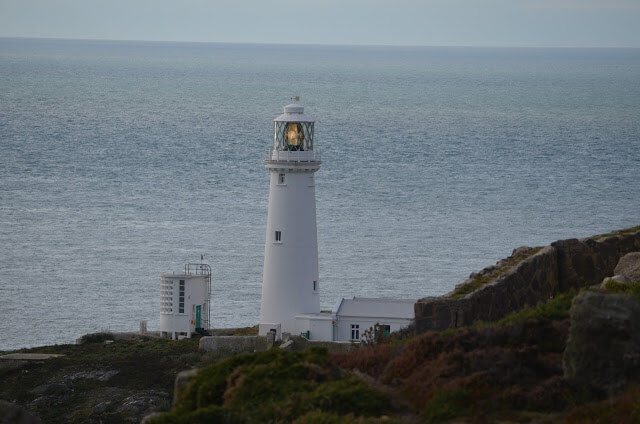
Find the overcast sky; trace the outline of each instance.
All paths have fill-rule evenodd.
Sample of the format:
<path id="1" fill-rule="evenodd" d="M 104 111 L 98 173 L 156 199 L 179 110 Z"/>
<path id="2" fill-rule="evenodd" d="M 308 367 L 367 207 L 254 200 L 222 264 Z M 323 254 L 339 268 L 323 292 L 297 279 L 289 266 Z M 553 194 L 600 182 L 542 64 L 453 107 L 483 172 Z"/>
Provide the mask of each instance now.
<path id="1" fill-rule="evenodd" d="M 640 47 L 640 0 L 103 0 L 0 0 L 0 36 L 96 39 L 266 43 L 409 45 L 446 46 L 499 46 Z"/>

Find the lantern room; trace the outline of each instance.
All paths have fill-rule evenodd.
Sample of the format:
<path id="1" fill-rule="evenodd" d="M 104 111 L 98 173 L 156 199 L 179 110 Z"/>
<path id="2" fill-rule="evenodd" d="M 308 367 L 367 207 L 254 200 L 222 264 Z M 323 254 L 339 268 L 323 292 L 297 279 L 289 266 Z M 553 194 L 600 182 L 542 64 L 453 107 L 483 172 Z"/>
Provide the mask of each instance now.
<path id="1" fill-rule="evenodd" d="M 295 103 L 283 107 L 285 112 L 274 120 L 274 150 L 285 151 L 313 151 L 313 139 L 314 121 L 304 115 L 304 108 Z"/>

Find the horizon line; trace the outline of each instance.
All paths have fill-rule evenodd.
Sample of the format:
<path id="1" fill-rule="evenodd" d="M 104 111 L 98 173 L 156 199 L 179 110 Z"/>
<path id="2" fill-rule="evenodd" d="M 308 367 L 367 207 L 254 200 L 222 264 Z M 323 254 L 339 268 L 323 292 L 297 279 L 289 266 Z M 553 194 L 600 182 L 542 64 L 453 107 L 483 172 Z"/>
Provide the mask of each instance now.
<path id="1" fill-rule="evenodd" d="M 340 44 L 332 43 L 310 42 L 292 43 L 264 41 L 201 41 L 179 40 L 155 40 L 133 39 L 89 38 L 59 37 L 17 36 L 12 36 L 0 35 L 0 39 L 39 40 L 74 41 L 104 42 L 155 43 L 198 44 L 238 45 L 293 46 L 332 47 L 374 47 L 397 48 L 505 48 L 528 49 L 640 49 L 640 46 L 633 46 L 611 45 L 602 46 L 590 45 L 519 45 L 515 44 L 511 45 L 483 44 L 478 45 L 462 44 L 387 44 L 365 43 L 348 43 Z"/>

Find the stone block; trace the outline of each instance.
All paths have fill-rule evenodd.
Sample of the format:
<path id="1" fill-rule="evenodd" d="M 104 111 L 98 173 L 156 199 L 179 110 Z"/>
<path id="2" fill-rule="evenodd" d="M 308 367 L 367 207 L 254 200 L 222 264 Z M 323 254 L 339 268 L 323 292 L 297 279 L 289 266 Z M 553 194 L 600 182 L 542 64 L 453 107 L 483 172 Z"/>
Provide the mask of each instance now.
<path id="1" fill-rule="evenodd" d="M 610 396 L 618 394 L 623 391 L 627 383 L 640 383 L 640 299 L 626 295 L 599 293 L 587 291 L 581 293 L 574 299 L 571 310 L 571 323 L 570 332 L 563 358 L 564 377 L 595 391 L 603 391 Z"/>
<path id="2" fill-rule="evenodd" d="M 221 350 L 227 353 L 235 354 L 242 353 L 246 353 L 264 351 L 268 350 L 268 342 L 266 336 L 207 336 L 201 338 L 199 346 L 202 351 L 212 351 L 210 352 Z"/>
<path id="3" fill-rule="evenodd" d="M 623 256 L 619 261 L 614 270 L 614 274 L 624 277 L 628 281 L 636 281 L 640 282 L 640 252 L 630 252 Z"/>

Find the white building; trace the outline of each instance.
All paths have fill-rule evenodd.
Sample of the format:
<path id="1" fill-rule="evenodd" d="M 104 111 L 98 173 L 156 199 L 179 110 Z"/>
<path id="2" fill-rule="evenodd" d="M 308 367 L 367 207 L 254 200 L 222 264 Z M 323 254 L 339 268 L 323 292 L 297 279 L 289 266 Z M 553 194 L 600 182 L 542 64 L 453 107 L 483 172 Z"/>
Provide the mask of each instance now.
<path id="1" fill-rule="evenodd" d="M 173 339 L 190 336 L 197 331 L 203 333 L 210 328 L 211 267 L 207 264 L 187 264 L 183 274 L 161 274 L 161 299 L 160 330 L 162 337 L 169 337 Z"/>
<path id="2" fill-rule="evenodd" d="M 340 341 L 361 342 L 366 331 L 371 331 L 371 336 L 375 336 L 379 331 L 383 335 L 388 335 L 392 332 L 397 331 L 410 325 L 414 318 L 414 305 L 417 300 L 409 299 L 365 298 L 354 297 L 350 299 L 341 298 L 336 304 L 332 311 L 326 311 L 316 314 L 305 314 L 296 316 L 296 325 L 297 333 L 311 340 L 324 341 Z"/>
<path id="3" fill-rule="evenodd" d="M 273 330 L 280 337 L 281 332 L 296 333 L 295 316 L 302 314 L 320 312 L 314 172 L 319 170 L 321 163 L 320 153 L 314 151 L 313 138 L 314 121 L 304 115 L 304 108 L 296 103 L 284 107 L 284 113 L 274 120 L 274 134 L 273 147 L 266 152 L 264 164 L 270 175 L 270 185 L 267 221 L 259 334 L 263 335 Z"/>
<path id="4" fill-rule="evenodd" d="M 353 341 L 360 341 L 364 332 L 370 329 L 381 332 L 384 336 L 410 325 L 414 318 L 414 307 L 416 300 L 408 299 L 364 298 L 354 297 L 350 299 L 341 299 L 335 307 L 336 322 L 334 332 L 333 340 L 342 341 L 348 340 Z"/>
<path id="5" fill-rule="evenodd" d="M 284 107 L 284 113 L 274 120 L 274 134 L 273 147 L 266 152 L 264 164 L 270 175 L 270 185 L 265 250 L 259 334 L 264 335 L 272 331 L 279 340 L 282 333 L 301 334 L 312 340 L 335 341 L 360 341 L 364 331 L 377 325 L 378 331 L 391 332 L 409 325 L 414 317 L 414 300 L 353 298 L 340 300 L 333 311 L 321 311 L 319 301 L 320 282 L 319 278 L 314 173 L 320 169 L 321 159 L 319 152 L 314 149 L 314 121 L 305 115 L 303 107 L 295 103 Z"/>

